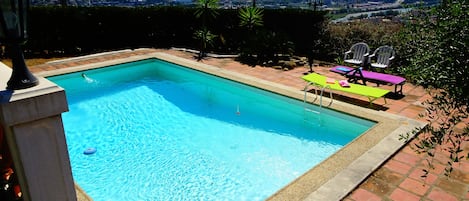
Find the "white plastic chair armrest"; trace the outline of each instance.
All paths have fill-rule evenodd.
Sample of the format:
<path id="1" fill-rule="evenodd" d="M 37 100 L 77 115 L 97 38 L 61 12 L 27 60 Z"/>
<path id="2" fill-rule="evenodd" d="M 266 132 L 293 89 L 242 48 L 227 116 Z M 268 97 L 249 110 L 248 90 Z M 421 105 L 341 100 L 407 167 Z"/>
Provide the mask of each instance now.
<path id="1" fill-rule="evenodd" d="M 349 54 L 353 52 L 352 51 L 348 51 L 344 53 L 344 60 L 346 60 L 347 59 Z"/>

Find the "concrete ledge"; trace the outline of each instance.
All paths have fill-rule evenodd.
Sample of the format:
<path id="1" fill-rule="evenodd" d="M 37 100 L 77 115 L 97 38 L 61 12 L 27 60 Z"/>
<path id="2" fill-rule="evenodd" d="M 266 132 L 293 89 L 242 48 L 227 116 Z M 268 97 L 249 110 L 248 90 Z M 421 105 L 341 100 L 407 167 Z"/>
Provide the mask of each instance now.
<path id="1" fill-rule="evenodd" d="M 66 99 L 64 90 L 53 83 L 45 79 L 40 77 L 38 85 L 30 88 L 19 90 L 9 90 L 5 88 L 8 81 L 12 70 L 0 62 L 0 122 L 14 165 L 14 170 L 17 176 L 21 189 L 23 200 L 51 200 L 76 201 L 77 197 L 75 189 L 73 184 L 73 180 L 61 116 L 63 112 L 68 111 L 68 105 Z"/>
<path id="2" fill-rule="evenodd" d="M 400 135 L 408 132 L 415 128 L 421 128 L 425 126 L 425 123 L 416 121 L 411 121 L 406 118 L 388 114 L 397 118 L 401 125 L 397 128 L 369 150 L 355 160 L 346 168 L 315 191 L 308 195 L 308 196 L 305 200 L 315 201 L 332 200 L 340 200 L 345 197 L 362 182 L 374 171 L 378 168 L 399 149 L 407 143 L 399 139 Z"/>
<path id="3" fill-rule="evenodd" d="M 2 122 L 8 126 L 22 123 L 62 113 L 68 111 L 68 106 L 63 89 L 48 80 L 38 76 L 39 85 L 27 89 L 19 90 L 6 90 L 6 84 L 11 74 L 11 69 L 0 62 L 0 113 L 2 113 Z"/>

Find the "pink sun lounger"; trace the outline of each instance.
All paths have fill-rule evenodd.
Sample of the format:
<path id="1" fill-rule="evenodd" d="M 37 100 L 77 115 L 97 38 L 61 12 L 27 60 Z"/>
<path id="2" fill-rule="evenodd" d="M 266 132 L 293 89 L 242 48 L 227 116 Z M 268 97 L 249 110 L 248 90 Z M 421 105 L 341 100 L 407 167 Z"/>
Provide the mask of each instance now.
<path id="1" fill-rule="evenodd" d="M 402 94 L 402 87 L 405 83 L 406 79 L 402 77 L 383 73 L 369 71 L 363 70 L 360 68 L 355 68 L 344 66 L 336 66 L 332 68 L 331 67 L 330 71 L 341 74 L 347 77 L 351 81 L 355 82 L 359 79 L 361 79 L 366 86 L 366 81 L 375 82 L 373 83 L 382 84 L 390 84 L 395 85 L 395 90 L 393 91 L 397 94 Z M 398 88 L 399 85 L 399 90 Z"/>

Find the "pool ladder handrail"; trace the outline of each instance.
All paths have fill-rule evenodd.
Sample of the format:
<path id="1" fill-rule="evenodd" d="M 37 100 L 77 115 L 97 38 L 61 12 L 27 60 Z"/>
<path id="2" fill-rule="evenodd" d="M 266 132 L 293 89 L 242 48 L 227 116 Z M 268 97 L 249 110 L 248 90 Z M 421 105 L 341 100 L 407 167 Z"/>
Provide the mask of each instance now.
<path id="1" fill-rule="evenodd" d="M 308 82 L 306 86 L 304 88 L 304 106 L 305 110 L 309 110 L 313 112 L 318 112 L 307 108 L 306 107 L 307 103 L 307 99 L 308 87 L 311 86 L 316 86 L 317 88 L 321 88 L 320 98 L 319 103 L 320 108 L 324 107 L 323 106 L 323 102 L 322 101 L 324 90 L 327 88 L 331 89 L 330 85 L 326 85 L 323 87 L 319 86 L 321 85 L 316 84 L 313 82 Z M 329 90 L 330 101 L 328 105 L 327 106 L 328 108 L 331 104 L 332 106 L 333 101 L 332 90 Z M 311 102 L 315 102 L 317 99 L 317 90 L 319 89 L 313 88 L 315 90 L 314 93 L 316 95 L 314 100 Z"/>

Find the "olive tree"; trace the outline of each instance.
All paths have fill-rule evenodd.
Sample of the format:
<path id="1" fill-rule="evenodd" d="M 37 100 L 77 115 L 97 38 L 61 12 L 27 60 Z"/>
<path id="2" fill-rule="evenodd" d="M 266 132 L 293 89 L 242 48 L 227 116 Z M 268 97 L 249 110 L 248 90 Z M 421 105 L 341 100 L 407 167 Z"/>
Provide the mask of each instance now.
<path id="1" fill-rule="evenodd" d="M 425 87 L 430 94 L 432 98 L 423 103 L 426 107 L 426 112 L 420 115 L 428 121 L 428 125 L 419 131 L 418 140 L 413 146 L 416 152 L 425 154 L 429 157 L 428 162 L 429 168 L 433 167 L 433 158 L 438 150 L 446 151 L 449 155 L 445 172 L 448 176 L 453 169 L 453 164 L 468 156 L 462 155 L 462 144 L 469 139 L 467 120 L 469 113 L 469 74 L 467 54 L 469 39 L 469 11 L 467 0 L 456 0 L 454 1 L 444 1 L 436 7 L 417 11 L 410 17 L 400 36 L 401 42 L 400 52 L 402 59 L 399 64 L 402 72 L 415 84 Z M 402 135 L 404 139 L 409 139 L 408 135 Z M 427 174 L 429 170 L 424 170 L 426 174 Z"/>

